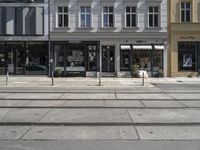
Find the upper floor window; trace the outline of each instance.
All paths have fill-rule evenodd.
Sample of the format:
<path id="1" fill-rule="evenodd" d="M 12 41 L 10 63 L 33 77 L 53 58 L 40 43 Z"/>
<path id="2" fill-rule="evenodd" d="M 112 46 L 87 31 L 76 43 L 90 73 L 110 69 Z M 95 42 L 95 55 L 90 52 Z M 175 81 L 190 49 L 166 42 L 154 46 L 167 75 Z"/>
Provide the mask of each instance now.
<path id="1" fill-rule="evenodd" d="M 80 27 L 87 28 L 87 27 L 91 27 L 91 7 L 87 6 L 81 6 L 80 9 Z"/>
<path id="2" fill-rule="evenodd" d="M 181 22 L 190 22 L 191 20 L 191 3 L 189 2 L 181 2 Z"/>
<path id="3" fill-rule="evenodd" d="M 148 20 L 149 27 L 158 27 L 159 25 L 159 6 L 149 6 L 148 16 L 149 18 L 148 17 L 149 21 Z"/>
<path id="4" fill-rule="evenodd" d="M 69 19 L 68 14 L 68 7 L 57 7 L 57 27 L 68 27 L 68 17 Z"/>
<path id="5" fill-rule="evenodd" d="M 114 8 L 111 6 L 107 6 L 103 7 L 103 27 L 114 27 Z"/>
<path id="6" fill-rule="evenodd" d="M 126 27 L 136 27 L 136 7 L 134 6 L 127 6 L 126 9 Z"/>

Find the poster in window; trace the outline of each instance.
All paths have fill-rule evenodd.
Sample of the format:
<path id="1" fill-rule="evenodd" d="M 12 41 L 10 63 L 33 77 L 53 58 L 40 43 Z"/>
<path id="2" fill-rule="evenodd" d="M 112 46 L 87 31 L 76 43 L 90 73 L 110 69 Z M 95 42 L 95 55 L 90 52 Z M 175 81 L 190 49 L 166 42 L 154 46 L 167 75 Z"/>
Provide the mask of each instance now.
<path id="1" fill-rule="evenodd" d="M 192 54 L 184 54 L 183 57 L 183 67 L 192 67 Z"/>

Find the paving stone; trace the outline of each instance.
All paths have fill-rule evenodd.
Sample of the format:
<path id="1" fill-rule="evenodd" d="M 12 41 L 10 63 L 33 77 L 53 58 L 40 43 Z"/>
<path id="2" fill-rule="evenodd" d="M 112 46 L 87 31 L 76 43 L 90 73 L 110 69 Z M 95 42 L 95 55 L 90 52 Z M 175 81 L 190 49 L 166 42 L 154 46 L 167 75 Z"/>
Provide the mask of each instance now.
<path id="1" fill-rule="evenodd" d="M 128 110 L 134 122 L 139 123 L 200 123 L 200 109 L 130 109 Z"/>
<path id="2" fill-rule="evenodd" d="M 56 122 L 75 123 L 103 123 L 107 122 L 111 123 L 122 122 L 131 122 L 131 118 L 129 117 L 128 112 L 124 109 L 54 109 L 50 111 L 40 122 Z"/>
<path id="3" fill-rule="evenodd" d="M 67 101 L 64 105 L 64 106 L 75 107 L 103 107 L 104 105 L 104 104 L 103 100 L 79 100 L 75 101 L 77 100 L 73 100 L 71 101 Z"/>
<path id="4" fill-rule="evenodd" d="M 49 110 L 50 109 L 13 109 L 11 110 L 10 108 L 10 112 L 9 110 L 5 116 L 4 114 L 3 120 L 2 118 L 1 122 L 36 122 L 40 120 Z"/>
<path id="5" fill-rule="evenodd" d="M 118 99 L 173 99 L 171 97 L 165 94 L 158 94 L 146 93 L 144 94 L 116 94 Z"/>
<path id="6" fill-rule="evenodd" d="M 113 94 L 103 93 L 105 94 L 97 93 L 85 93 L 87 94 L 83 93 L 77 93 L 79 94 L 75 93 L 67 93 L 60 97 L 60 99 L 101 99 L 99 100 L 106 99 L 115 99 L 115 95 Z"/>
<path id="7" fill-rule="evenodd" d="M 159 101 L 146 101 L 144 100 L 142 101 L 146 108 L 147 107 L 186 107 L 184 105 L 176 101 L 165 101 L 167 100 Z"/>
<path id="8" fill-rule="evenodd" d="M 30 101 L 28 102 L 30 103 L 26 103 L 25 106 L 32 107 L 43 107 L 41 106 L 46 107 L 50 107 L 63 106 L 66 102 L 67 101 L 57 100 L 50 100 L 48 101 L 44 100 L 46 101 L 38 100 L 32 100 Z"/>
<path id="9" fill-rule="evenodd" d="M 9 111 L 12 111 L 10 109 L 6 108 L 1 108 L 0 111 L 0 120 L 2 120 Z"/>
<path id="10" fill-rule="evenodd" d="M 89 140 L 93 139 L 94 140 L 113 139 L 125 139 L 132 140 L 137 139 L 137 135 L 135 129 L 131 126 L 63 126 L 42 126 L 38 127 L 34 127 L 22 138 L 25 139 L 35 139 L 39 140 L 43 139 L 50 140 L 61 140 L 59 139 L 66 140 Z"/>
<path id="11" fill-rule="evenodd" d="M 137 130 L 141 139 L 144 140 L 200 140 L 200 126 L 140 126 L 135 128 L 137 129 Z"/>
<path id="12" fill-rule="evenodd" d="M 2 107 L 15 106 L 22 106 L 29 102 L 29 100 L 0 100 L 0 106 Z"/>
<path id="13" fill-rule="evenodd" d="M 135 101 L 127 100 L 106 100 L 105 102 L 105 106 L 108 107 L 144 107 L 144 106 L 139 100 L 137 101 L 133 100 Z"/>
<path id="14" fill-rule="evenodd" d="M 193 101 L 188 101 L 184 100 L 186 101 L 178 101 L 181 103 L 189 107 L 200 107 L 200 101 L 197 100 Z"/>
<path id="15" fill-rule="evenodd" d="M 14 139 L 18 139 L 24 135 L 30 127 L 24 126 L 0 126 L 0 140 L 4 140 L 7 139 L 9 140 Z"/>
<path id="16" fill-rule="evenodd" d="M 180 100 L 184 99 L 182 100 L 187 99 L 192 99 L 190 100 L 196 99 L 200 99 L 200 94 L 192 94 L 194 93 L 190 94 L 186 94 L 183 93 L 179 94 L 168 94 L 171 96 L 175 98 L 176 99 Z"/>
<path id="17" fill-rule="evenodd" d="M 0 99 L 3 98 L 4 98 L 10 94 L 11 93 L 0 93 Z"/>
<path id="18" fill-rule="evenodd" d="M 11 94 L 7 96 L 5 96 L 5 98 L 10 99 L 57 99 L 63 94 L 57 93 L 47 93 L 49 94 L 45 93 L 14 93 L 16 94 Z"/>

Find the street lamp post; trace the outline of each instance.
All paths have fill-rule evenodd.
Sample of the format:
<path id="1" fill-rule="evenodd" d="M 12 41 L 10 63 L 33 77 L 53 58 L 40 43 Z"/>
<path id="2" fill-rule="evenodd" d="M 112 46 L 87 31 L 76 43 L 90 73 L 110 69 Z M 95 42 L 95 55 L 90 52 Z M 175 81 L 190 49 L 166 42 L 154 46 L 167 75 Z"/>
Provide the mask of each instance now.
<path id="1" fill-rule="evenodd" d="M 51 59 L 50 61 L 51 57 L 51 45 L 50 32 L 50 0 L 48 0 L 48 50 L 49 64 L 48 62 L 49 70 L 48 74 L 50 77 L 51 73 L 51 68 L 50 70 L 51 66 L 51 61 L 50 63 Z"/>
<path id="2" fill-rule="evenodd" d="M 101 79 L 102 65 L 102 51 L 100 47 L 99 60 L 99 86 L 101 86 Z"/>

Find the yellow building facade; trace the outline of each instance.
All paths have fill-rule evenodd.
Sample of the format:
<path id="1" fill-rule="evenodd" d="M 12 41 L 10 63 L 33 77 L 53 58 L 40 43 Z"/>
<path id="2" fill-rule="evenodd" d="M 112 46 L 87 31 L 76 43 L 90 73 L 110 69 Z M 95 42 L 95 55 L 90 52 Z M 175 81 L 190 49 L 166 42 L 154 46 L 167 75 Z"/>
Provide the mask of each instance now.
<path id="1" fill-rule="evenodd" d="M 200 0 L 168 0 L 168 55 L 168 76 L 171 77 L 176 77 L 185 76 L 183 77 L 198 76 L 200 73 Z"/>

